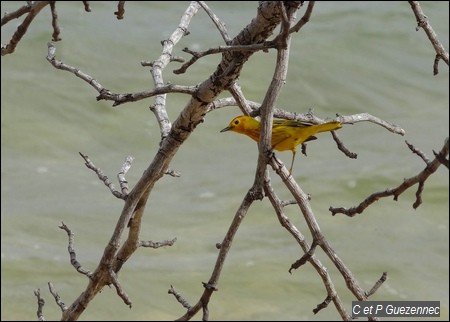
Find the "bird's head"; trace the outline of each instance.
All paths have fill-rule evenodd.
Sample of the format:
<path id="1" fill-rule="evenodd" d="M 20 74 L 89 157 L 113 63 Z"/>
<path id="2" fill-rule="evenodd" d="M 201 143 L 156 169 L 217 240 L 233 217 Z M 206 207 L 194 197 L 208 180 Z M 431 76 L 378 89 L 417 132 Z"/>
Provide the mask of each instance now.
<path id="1" fill-rule="evenodd" d="M 221 132 L 232 131 L 244 134 L 247 134 L 249 130 L 252 130 L 256 128 L 259 128 L 259 122 L 253 118 L 249 116 L 247 116 L 242 115 L 236 117 L 230 122 L 228 126 L 220 131 Z"/>

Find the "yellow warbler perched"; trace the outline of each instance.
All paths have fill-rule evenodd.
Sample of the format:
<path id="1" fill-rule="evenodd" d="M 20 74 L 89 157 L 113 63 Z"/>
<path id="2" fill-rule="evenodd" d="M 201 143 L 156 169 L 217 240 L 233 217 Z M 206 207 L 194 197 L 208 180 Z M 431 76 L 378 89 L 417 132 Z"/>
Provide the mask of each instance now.
<path id="1" fill-rule="evenodd" d="M 306 122 L 291 120 L 283 120 L 273 120 L 272 131 L 272 149 L 282 151 L 291 150 L 293 154 L 290 170 L 289 170 L 291 174 L 294 162 L 297 146 L 307 141 L 318 139 L 313 135 L 322 132 L 335 130 L 341 128 L 342 126 L 340 122 L 334 121 L 321 124 L 313 124 Z M 258 142 L 260 137 L 260 122 L 249 116 L 242 115 L 234 118 L 227 127 L 219 132 L 232 131 L 246 135 Z"/>

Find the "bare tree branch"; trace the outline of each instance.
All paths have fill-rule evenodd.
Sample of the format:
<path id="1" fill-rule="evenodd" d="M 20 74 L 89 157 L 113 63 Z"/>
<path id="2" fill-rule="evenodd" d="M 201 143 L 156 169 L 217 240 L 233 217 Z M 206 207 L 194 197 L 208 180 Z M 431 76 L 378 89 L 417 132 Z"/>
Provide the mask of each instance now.
<path id="1" fill-rule="evenodd" d="M 230 45 L 232 38 L 228 35 L 228 31 L 226 30 L 225 23 L 222 22 L 207 5 L 204 1 L 197 1 L 200 5 L 205 11 L 214 23 L 219 31 L 226 45 Z"/>
<path id="2" fill-rule="evenodd" d="M 58 305 L 63 313 L 67 311 L 68 308 L 67 307 L 63 301 L 62 301 L 60 296 L 59 295 L 51 282 L 48 282 L 49 291 L 53 296 L 57 305 Z"/>
<path id="3" fill-rule="evenodd" d="M 415 15 L 417 21 L 417 25 L 416 30 L 417 32 L 421 27 L 425 31 L 436 52 L 436 55 L 433 66 L 433 74 L 436 75 L 438 74 L 438 63 L 440 59 L 443 59 L 446 64 L 449 65 L 449 55 L 442 44 L 438 39 L 437 35 L 427 20 L 427 18 L 423 12 L 420 5 L 419 1 L 408 1 Z"/>
<path id="4" fill-rule="evenodd" d="M 220 53 L 238 51 L 249 51 L 253 52 L 260 51 L 266 51 L 271 48 L 276 48 L 276 44 L 269 42 L 264 42 L 266 43 L 247 45 L 224 46 L 220 46 L 213 48 L 201 52 L 197 52 L 187 49 L 189 48 L 184 48 L 183 51 L 192 55 L 192 57 L 189 61 L 185 63 L 179 68 L 173 71 L 174 74 L 181 74 L 185 73 L 190 66 L 194 64 L 197 60 L 201 58 L 212 54 L 216 54 Z"/>
<path id="5" fill-rule="evenodd" d="M 272 187 L 269 178 L 264 183 L 264 190 L 266 195 L 270 201 L 280 223 L 293 237 L 306 254 L 311 248 L 303 235 L 291 222 L 287 216 L 283 213 L 283 202 L 278 197 Z M 312 254 L 308 259 L 311 264 L 316 270 L 320 276 L 327 290 L 328 298 L 332 300 L 343 320 L 347 320 L 351 318 L 346 312 L 344 305 L 340 299 L 326 267 L 322 264 L 318 258 Z M 315 308 L 312 312 L 316 313 L 325 306 L 319 304 L 320 309 Z M 289 270 L 291 273 L 292 266 Z"/>
<path id="6" fill-rule="evenodd" d="M 84 8 L 86 12 L 91 12 L 90 3 L 89 1 L 82 1 L 84 5 Z"/>
<path id="7" fill-rule="evenodd" d="M 53 28 L 52 41 L 60 41 L 61 39 L 59 35 L 60 35 L 60 29 L 58 21 L 58 15 L 56 9 L 55 1 L 50 1 L 50 5 L 52 18 L 52 26 Z"/>
<path id="8" fill-rule="evenodd" d="M 70 257 L 70 261 L 72 265 L 78 272 L 90 278 L 91 278 L 93 273 L 89 270 L 84 269 L 82 266 L 76 258 L 76 253 L 73 245 L 74 241 L 74 235 L 70 229 L 62 222 L 62 224 L 58 227 L 61 229 L 65 230 L 69 238 L 68 246 L 68 250 Z"/>
<path id="9" fill-rule="evenodd" d="M 79 153 L 85 161 L 85 163 L 86 167 L 87 167 L 95 172 L 100 180 L 109 188 L 112 194 L 116 197 L 120 199 L 126 199 L 126 195 L 117 190 L 112 182 L 103 172 L 103 171 L 93 164 L 91 160 L 87 157 L 89 156 L 82 154 L 84 153 L 79 152 Z M 127 162 L 125 162 L 124 166 L 121 171 L 124 171 L 123 176 L 119 171 L 120 179 L 119 177 L 119 182 L 121 182 L 122 191 L 128 191 L 128 187 L 126 186 L 127 182 L 124 177 L 125 173 L 125 167 L 127 166 Z M 120 181 L 123 180 L 125 181 Z"/>
<path id="10" fill-rule="evenodd" d="M 168 294 L 172 294 L 181 305 L 189 311 L 193 307 L 176 291 L 172 285 L 171 284 L 169 291 L 168 289 Z"/>
<path id="11" fill-rule="evenodd" d="M 43 315 L 43 308 L 45 304 L 45 300 L 41 297 L 40 293 L 40 289 L 38 289 L 34 291 L 35 296 L 37 297 L 38 305 L 37 315 L 38 321 L 45 321 L 45 319 Z"/>
<path id="12" fill-rule="evenodd" d="M 166 246 L 171 246 L 176 242 L 177 238 L 175 238 L 171 240 L 167 240 L 160 242 L 144 241 L 140 241 L 138 246 L 141 247 L 145 247 L 154 248 L 154 249 Z"/>
<path id="13" fill-rule="evenodd" d="M 208 283 L 203 283 L 204 289 L 199 301 L 187 311 L 184 315 L 177 319 L 177 321 L 186 321 L 193 317 L 200 309 L 204 309 L 207 306 L 214 291 L 218 289 L 216 288 L 223 266 L 224 266 L 226 257 L 231 247 L 235 235 L 247 213 L 249 208 L 255 199 L 254 199 L 250 189 L 245 196 L 231 223 L 225 236 L 220 246 L 219 252 L 214 269 Z"/>
<path id="14" fill-rule="evenodd" d="M 30 3 L 27 3 L 27 4 L 21 7 L 15 11 L 10 13 L 6 12 L 2 18 L 1 19 L 1 26 L 5 25 L 6 24 L 10 21 L 14 19 L 18 19 L 21 16 L 25 14 L 30 12 L 33 6 L 32 5 L 34 4 Z"/>
<path id="15" fill-rule="evenodd" d="M 35 1 L 31 4 L 26 6 L 25 8 L 23 7 L 14 13 L 2 18 L 2 26 L 10 20 L 19 16 L 28 11 L 28 14 L 23 21 L 21 25 L 19 25 L 16 31 L 7 45 L 1 44 L 1 56 L 13 53 L 17 45 L 25 34 L 34 19 L 42 9 L 50 3 L 50 1 Z"/>
<path id="16" fill-rule="evenodd" d="M 268 197 L 281 225 L 291 234 L 300 247 L 300 253 L 289 269 L 290 273 L 308 263 L 312 265 L 322 280 L 326 290 L 326 299 L 311 310 L 316 314 L 333 302 L 342 319 L 347 320 L 351 319 L 342 302 L 327 268 L 317 259 L 317 252 L 323 251 L 341 274 L 350 292 L 359 300 L 365 300 L 376 292 L 387 278 L 387 272 L 383 274 L 369 292 L 364 291 L 351 271 L 338 256 L 320 229 L 309 202 L 310 196 L 305 193 L 272 151 L 271 137 L 273 117 L 307 121 L 316 124 L 325 122 L 311 112 L 298 114 L 275 107 L 287 74 L 291 36 L 310 21 L 315 1 L 310 1 L 303 17 L 294 25 L 298 9 L 303 5 L 303 1 L 277 2 L 260 2 L 257 15 L 235 38 L 231 39 L 224 24 L 203 1 L 192 1 L 183 15 L 178 26 L 168 39 L 162 41 L 162 53 L 154 62 L 142 61 L 141 66 L 150 67 L 155 89 L 132 93 L 117 94 L 107 89 L 90 75 L 56 59 L 56 48 L 52 43 L 48 43 L 47 59 L 55 68 L 67 71 L 82 79 L 98 92 L 97 100 L 112 100 L 114 106 L 155 96 L 155 104 L 148 104 L 160 127 L 161 139 L 158 151 L 140 179 L 130 192 L 126 175 L 134 158 L 128 155 L 117 176 L 121 191 L 116 189 L 105 174 L 81 153 L 87 167 L 95 172 L 99 178 L 117 198 L 126 200 L 114 231 L 94 272 L 84 269 L 77 260 L 73 245 L 74 235 L 63 222 L 59 227 L 67 232 L 69 239 L 68 249 L 71 262 L 77 271 L 89 277 L 89 285 L 68 308 L 49 281 L 49 289 L 63 313 L 62 320 L 76 320 L 104 286 L 112 284 L 123 302 L 131 308 L 132 302 L 118 280 L 118 272 L 139 247 L 159 248 L 173 245 L 176 239 L 155 242 L 140 239 L 141 225 L 148 199 L 158 180 L 165 175 L 180 176 L 168 166 L 180 147 L 203 120 L 208 112 L 225 106 L 238 105 L 243 114 L 261 117 L 261 130 L 258 145 L 258 160 L 253 183 L 238 208 L 223 240 L 217 247 L 219 251 L 214 267 L 208 282 L 202 282 L 204 290 L 196 304 L 192 306 L 171 286 L 168 292 L 187 310 L 178 320 L 189 320 L 202 309 L 202 320 L 209 320 L 209 304 L 213 293 L 218 290 L 220 276 L 235 236 L 253 202 Z M 196 86 L 186 86 L 167 84 L 163 81 L 163 71 L 171 61 L 184 62 L 182 58 L 173 55 L 174 48 L 181 38 L 189 34 L 188 25 L 201 6 L 215 24 L 226 44 L 200 52 L 195 52 L 186 48 L 182 50 L 192 55 L 191 59 L 173 72 L 180 73 L 185 71 L 200 58 L 207 55 L 221 53 L 222 59 L 217 68 L 207 79 Z M 254 52 L 272 48 L 278 50 L 272 81 L 261 104 L 247 100 L 237 81 L 243 66 Z M 426 163 L 425 169 L 396 188 L 372 194 L 357 207 L 347 209 L 330 207 L 331 214 L 342 213 L 351 216 L 361 212 L 372 203 L 382 197 L 394 195 L 394 201 L 405 190 L 417 183 L 415 209 L 422 203 L 422 193 L 427 179 L 442 164 L 448 168 L 448 137 L 439 153 L 433 152 L 436 158 L 431 162 L 423 152 L 406 142 L 410 149 Z M 2 24 L 28 13 L 7 46 L 2 46 L 2 55 L 12 53 L 34 18 L 45 5 L 50 4 L 54 41 L 60 40 L 60 29 L 54 1 L 35 1 L 2 18 Z M 419 26 L 425 30 L 437 53 L 433 70 L 438 74 L 438 63 L 441 58 L 448 64 L 448 55 L 423 14 L 418 2 L 410 1 Z M 405 135 L 405 131 L 400 127 L 366 113 L 344 116 L 336 114 L 336 119 L 343 124 L 352 124 L 365 121 L 379 125 L 396 134 Z M 172 125 L 167 112 L 166 101 L 168 93 L 182 93 L 190 95 L 190 99 Z M 304 236 L 283 212 L 283 206 L 297 204 L 312 237 L 311 247 Z M 271 185 L 269 169 L 269 164 L 288 189 L 295 200 L 281 201 Z M 348 150 L 336 134 L 331 132 L 338 148 L 350 158 L 357 158 L 356 154 Z M 42 309 L 44 302 L 38 289 L 35 294 L 38 300 L 38 319 L 43 320 Z M 115 14 L 118 19 L 123 19 L 125 1 L 119 1 Z M 227 89 L 234 98 L 216 98 Z M 268 39 L 280 24 L 279 33 L 272 40 Z M 86 11 L 90 11 L 89 1 L 83 1 Z M 128 226 L 128 236 L 122 240 Z M 306 154 L 304 145 L 301 150 Z"/>
<path id="17" fill-rule="evenodd" d="M 416 200 L 412 207 L 415 209 L 422 203 L 421 195 L 423 190 L 424 184 L 428 177 L 436 171 L 442 163 L 440 161 L 437 157 L 431 162 L 427 162 L 428 158 L 422 157 L 421 153 L 417 153 L 418 150 L 411 146 L 413 152 L 420 155 L 427 165 L 420 173 L 413 177 L 404 180 L 404 182 L 395 188 L 387 189 L 384 191 L 373 193 L 357 206 L 349 208 L 339 207 L 330 207 L 329 210 L 333 215 L 340 213 L 344 214 L 350 217 L 360 214 L 369 206 L 376 201 L 384 197 L 393 196 L 395 201 L 397 201 L 400 195 L 409 188 L 418 183 L 418 189 L 416 192 Z M 442 156 L 446 157 L 449 152 L 449 147 L 448 138 L 446 138 L 445 142 L 439 154 L 442 158 Z"/>
<path id="18" fill-rule="evenodd" d="M 121 168 L 117 176 L 118 178 L 119 184 L 121 188 L 122 193 L 121 194 L 126 197 L 127 196 L 129 191 L 128 182 L 125 177 L 126 173 L 128 172 L 131 167 L 131 164 L 134 158 L 131 156 L 127 156 L 124 163 Z"/>
<path id="19" fill-rule="evenodd" d="M 303 17 L 299 20 L 297 24 L 291 28 L 289 32 L 291 32 L 289 33 L 301 31 L 300 30 L 304 25 L 310 21 L 311 14 L 315 4 L 315 1 L 309 1 L 308 4 L 308 6 Z"/>
<path id="20" fill-rule="evenodd" d="M 114 13 L 117 17 L 118 20 L 120 20 L 124 18 L 123 16 L 124 16 L 125 11 L 124 7 L 125 5 L 125 1 L 119 1 L 118 4 L 118 10 L 115 12 Z"/>
<path id="21" fill-rule="evenodd" d="M 382 276 L 380 278 L 375 284 L 370 291 L 366 293 L 367 297 L 369 297 L 375 293 L 379 288 L 387 279 L 387 272 L 383 272 Z"/>
<path id="22" fill-rule="evenodd" d="M 123 301 L 126 305 L 128 305 L 131 310 L 132 307 L 132 303 L 129 297 L 122 287 L 118 280 L 116 273 L 112 270 L 109 271 L 111 278 L 111 282 L 114 286 L 118 295 Z"/>

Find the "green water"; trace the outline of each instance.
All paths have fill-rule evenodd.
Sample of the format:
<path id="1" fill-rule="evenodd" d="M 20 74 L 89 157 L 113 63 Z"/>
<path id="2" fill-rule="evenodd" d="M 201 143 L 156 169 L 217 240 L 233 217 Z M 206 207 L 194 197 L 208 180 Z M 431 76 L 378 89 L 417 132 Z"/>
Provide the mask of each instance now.
<path id="1" fill-rule="evenodd" d="M 425 164 L 405 146 L 405 139 L 432 158 L 432 151 L 440 149 L 449 132 L 449 68 L 441 62 L 439 75 L 432 77 L 432 66 L 435 54 L 423 31 L 415 32 L 416 21 L 407 2 L 317 2 L 310 22 L 293 38 L 288 75 L 278 103 L 280 107 L 300 113 L 312 108 L 322 118 L 366 112 L 403 127 L 407 134 L 403 138 L 369 122 L 343 126 L 338 135 L 359 158 L 351 161 L 339 152 L 327 133 L 308 145 L 308 157 L 298 155 L 293 173 L 303 190 L 313 195 L 312 208 L 328 241 L 367 291 L 385 270 L 389 278 L 372 300 L 440 300 L 442 321 L 449 319 L 449 215 L 448 171 L 442 167 L 426 182 L 422 205 L 414 211 L 415 188 L 408 190 L 395 202 L 391 198 L 381 199 L 356 218 L 330 217 L 329 206 L 355 206 L 371 193 L 394 187 L 423 169 Z M 63 221 L 75 232 L 77 257 L 85 267 L 94 270 L 123 206 L 85 165 L 78 152 L 86 153 L 113 181 L 126 155 L 136 157 L 127 178 L 132 187 L 157 152 L 160 131 L 149 108 L 153 99 L 112 108 L 110 102 L 96 102 L 96 91 L 72 75 L 54 69 L 45 59 L 52 30 L 49 9 L 39 15 L 13 55 L 1 58 L 1 199 L 1 320 L 35 320 L 37 306 L 32 290 L 40 288 L 47 303 L 43 311 L 48 320 L 60 318 L 60 313 L 46 287 L 50 280 L 68 305 L 83 291 L 88 281 L 73 270 L 68 260 L 66 234 L 57 227 Z M 221 241 L 241 200 L 253 182 L 257 150 L 255 142 L 233 133 L 218 133 L 239 111 L 235 106 L 211 112 L 174 157 L 171 167 L 182 174 L 180 178 L 163 177 L 151 194 L 143 224 L 142 239 L 157 241 L 178 237 L 176 245 L 156 250 L 140 249 L 123 269 L 119 277 L 134 306 L 130 311 L 110 288 L 103 290 L 82 316 L 81 320 L 173 320 L 185 312 L 167 292 L 171 284 L 192 304 L 197 301 L 212 271 L 217 253 L 214 244 Z M 340 319 L 333 305 L 314 316 L 311 310 L 327 296 L 317 272 L 308 265 L 290 275 L 287 269 L 302 254 L 292 238 L 281 228 L 267 200 L 255 203 L 239 230 L 209 308 L 211 320 L 313 320 Z M 155 60 L 161 52 L 160 41 L 171 35 L 186 7 L 187 2 L 127 3 L 124 21 L 115 20 L 116 3 L 91 3 L 93 11 L 85 14 L 80 3 L 57 4 L 63 41 L 56 44 L 58 58 L 87 72 L 113 92 L 143 91 L 153 86 L 148 70 L 139 66 L 142 60 Z M 262 101 L 273 72 L 274 52 L 255 54 L 246 65 L 238 82 L 249 100 Z M 201 10 L 190 23 L 190 34 L 177 45 L 175 54 L 190 58 L 180 50 L 184 47 L 201 50 L 224 44 L 209 18 Z M 257 2 L 208 2 L 234 37 L 255 15 Z M 184 76 L 170 73 L 180 64 L 170 63 L 163 80 L 178 84 L 197 84 L 209 76 L 221 57 L 212 56 L 199 60 Z M 448 48 L 448 2 L 422 2 L 422 7 L 444 46 Z M 348 311 L 354 298 L 329 260 L 319 251 L 318 256 L 327 268 Z M 167 109 L 173 121 L 186 103 L 187 95 L 169 95 Z M 295 205 L 285 209 L 294 224 L 309 238 L 304 220 Z M 275 174 L 271 177 L 279 198 L 292 198 Z M 18 23 L 2 26 L 2 43 L 8 42 Z M 14 10 L 18 3 L 2 1 L 2 12 Z M 291 152 L 277 153 L 284 162 L 290 163 Z"/>

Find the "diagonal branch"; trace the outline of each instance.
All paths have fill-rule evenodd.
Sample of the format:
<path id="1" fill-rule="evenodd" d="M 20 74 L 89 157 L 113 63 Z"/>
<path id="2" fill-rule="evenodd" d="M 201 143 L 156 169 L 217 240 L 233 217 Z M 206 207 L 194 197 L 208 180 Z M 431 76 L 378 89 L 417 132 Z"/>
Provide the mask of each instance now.
<path id="1" fill-rule="evenodd" d="M 204 1 L 198 1 L 198 2 L 208 15 L 216 26 L 222 36 L 222 37 L 225 42 L 225 44 L 229 45 L 230 44 L 232 39 L 229 36 L 224 23 L 220 20 L 208 6 Z"/>
<path id="2" fill-rule="evenodd" d="M 52 294 L 54 298 L 56 303 L 60 308 L 62 312 L 66 312 L 68 308 L 67 307 L 63 301 L 62 301 L 60 296 L 59 295 L 51 282 L 48 282 L 48 285 L 50 293 Z"/>
<path id="3" fill-rule="evenodd" d="M 436 156 L 434 160 L 430 162 L 426 162 L 427 166 L 418 174 L 414 176 L 404 180 L 404 182 L 395 188 L 387 189 L 384 191 L 374 193 L 369 196 L 357 206 L 349 208 L 339 207 L 330 207 L 329 209 L 333 216 L 336 214 L 341 213 L 351 217 L 355 216 L 356 214 L 360 214 L 370 205 L 381 198 L 393 196 L 395 201 L 397 201 L 399 196 L 405 191 L 414 185 L 418 183 L 418 189 L 416 193 L 416 200 L 413 205 L 414 210 L 421 205 L 422 201 L 421 196 L 425 182 L 431 174 L 432 175 L 438 169 L 441 164 L 440 158 L 448 156 L 449 152 L 449 144 L 447 137 L 439 154 L 439 158 Z M 422 157 L 423 152 L 417 153 L 416 149 L 412 149 L 413 152 L 420 155 L 422 159 L 427 160 L 427 158 Z"/>
<path id="4" fill-rule="evenodd" d="M 254 200 L 255 200 L 250 189 L 245 196 L 238 210 L 237 210 L 232 222 L 220 246 L 219 252 L 214 269 L 208 283 L 203 283 L 204 289 L 199 301 L 194 305 L 188 309 L 184 315 L 177 319 L 177 321 L 185 321 L 191 318 L 202 309 L 204 314 L 208 310 L 206 310 L 213 292 L 217 290 L 216 284 L 217 286 L 225 261 L 226 257 L 230 249 L 236 233 L 240 226 Z M 178 293 L 177 299 L 182 297 Z M 180 300 L 177 300 L 186 307 Z"/>
<path id="5" fill-rule="evenodd" d="M 24 8 L 18 10 L 15 14 L 7 16 L 6 18 L 2 18 L 2 26 L 10 20 L 17 17 L 28 11 L 28 14 L 23 21 L 17 28 L 10 41 L 6 46 L 2 44 L 1 49 L 1 56 L 13 53 L 17 45 L 25 34 L 34 19 L 41 10 L 51 2 L 49 1 L 35 1 Z"/>
<path id="6" fill-rule="evenodd" d="M 438 63 L 441 58 L 449 66 L 449 55 L 442 44 L 439 40 L 436 34 L 431 26 L 427 20 L 427 18 L 423 12 L 419 2 L 417 1 L 408 1 L 415 15 L 417 21 L 417 25 L 416 30 L 417 31 L 421 28 L 424 30 L 430 41 L 434 49 L 435 49 L 436 55 L 433 66 L 433 74 L 436 75 L 438 74 Z"/>
<path id="7" fill-rule="evenodd" d="M 98 177 L 110 190 L 112 194 L 116 197 L 120 199 L 126 199 L 126 195 L 117 190 L 112 182 L 103 172 L 103 171 L 93 164 L 91 160 L 89 159 L 87 155 L 85 155 L 80 152 L 79 153 L 85 161 L 85 163 L 86 167 L 92 170 L 96 173 Z M 119 180 L 121 183 L 122 191 L 128 191 L 128 187 L 126 186 L 127 182 L 125 179 L 124 174 L 125 176 L 125 169 L 128 164 L 126 161 L 121 171 L 118 175 L 119 177 L 120 175 Z M 121 175 L 122 170 L 124 173 L 122 174 Z"/>
<path id="8" fill-rule="evenodd" d="M 283 204 L 276 194 L 271 185 L 270 180 L 266 180 L 264 183 L 264 192 L 270 201 L 280 223 L 293 237 L 305 253 L 307 253 L 312 249 L 301 232 L 293 225 L 283 211 Z M 316 256 L 312 255 L 307 259 L 316 270 L 322 279 L 327 291 L 329 301 L 319 304 L 317 308 L 313 310 L 315 314 L 326 306 L 332 300 L 343 320 L 349 320 L 350 316 L 346 312 L 345 308 L 337 293 L 336 289 L 332 281 L 327 269 Z"/>

